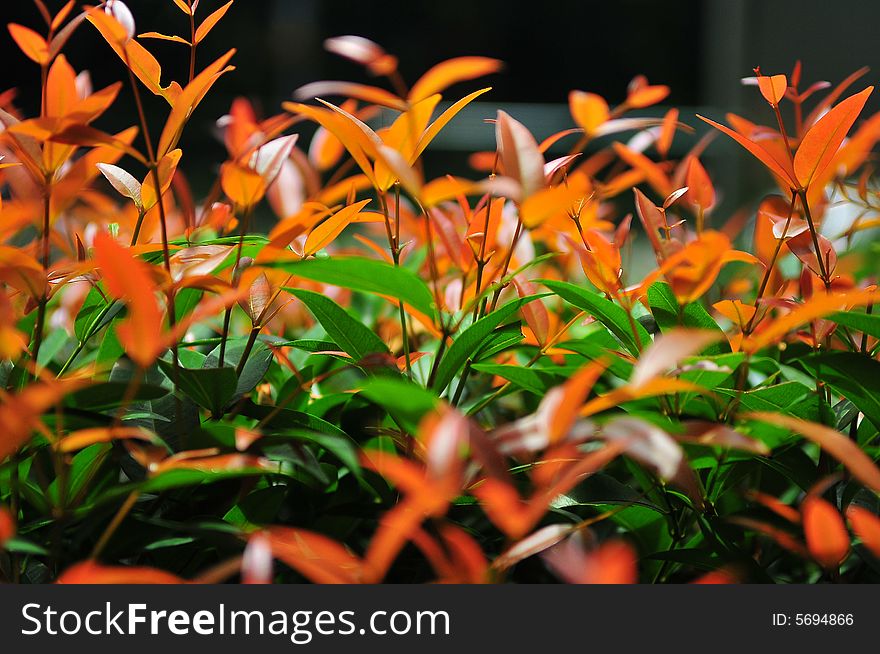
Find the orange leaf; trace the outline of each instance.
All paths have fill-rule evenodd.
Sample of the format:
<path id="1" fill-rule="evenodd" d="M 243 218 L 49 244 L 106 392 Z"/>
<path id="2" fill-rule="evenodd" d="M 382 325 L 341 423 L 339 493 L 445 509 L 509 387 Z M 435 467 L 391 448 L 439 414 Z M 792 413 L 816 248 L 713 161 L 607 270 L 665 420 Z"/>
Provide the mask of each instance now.
<path id="1" fill-rule="evenodd" d="M 333 584 L 349 584 L 361 582 L 364 572 L 363 562 L 350 552 L 341 544 L 325 536 L 304 530 L 274 526 L 266 530 L 274 556 L 300 573 L 314 583 Z"/>
<path id="2" fill-rule="evenodd" d="M 357 99 L 369 104 L 379 105 L 400 111 L 406 111 L 408 104 L 393 94 L 379 87 L 344 81 L 321 81 L 308 84 L 298 89 L 294 95 L 297 99 L 310 100 L 320 97 L 334 95 Z"/>
<path id="3" fill-rule="evenodd" d="M 414 164 L 416 160 L 441 130 L 466 106 L 478 97 L 492 89 L 488 87 L 474 92 L 457 101 L 445 110 L 421 135 L 410 159 L 410 163 Z"/>
<path id="4" fill-rule="evenodd" d="M 603 97 L 596 94 L 575 90 L 569 93 L 569 109 L 575 122 L 588 136 L 594 134 L 599 126 L 605 123 L 610 117 L 608 104 Z"/>
<path id="5" fill-rule="evenodd" d="M 714 206 L 716 198 L 715 191 L 710 178 L 698 158 L 694 156 L 690 158 L 686 175 L 686 185 L 688 189 L 686 196 L 687 201 L 692 205 L 698 207 L 703 211 L 708 211 Z"/>
<path id="6" fill-rule="evenodd" d="M 15 520 L 11 512 L 4 506 L 0 504 L 0 549 L 2 549 L 5 543 L 15 536 L 16 532 L 16 527 Z"/>
<path id="7" fill-rule="evenodd" d="M 98 443 L 106 443 L 118 440 L 126 440 L 130 439 L 147 441 L 153 443 L 159 443 L 158 437 L 145 429 L 137 427 L 112 427 L 110 428 L 93 428 L 76 431 L 63 438 L 54 445 L 58 451 L 65 453 L 77 451 Z"/>
<path id="8" fill-rule="evenodd" d="M 790 162 L 784 159 L 780 160 L 773 154 L 754 141 L 727 127 L 698 114 L 697 117 L 732 138 L 765 165 L 771 173 L 782 179 L 793 188 L 798 188 L 797 178 Z"/>
<path id="9" fill-rule="evenodd" d="M 566 211 L 586 195 L 586 177 L 581 175 L 572 175 L 569 179 L 570 184 L 562 184 L 549 188 L 541 189 L 525 198 L 519 207 L 524 226 L 531 229 L 539 226 L 549 219 Z"/>
<path id="10" fill-rule="evenodd" d="M 880 558 L 880 519 L 873 513 L 857 505 L 851 504 L 847 509 L 846 513 L 854 532 L 861 540 L 863 545 L 876 557 Z"/>
<path id="11" fill-rule="evenodd" d="M 63 572 L 58 578 L 56 583 L 61 584 L 178 584 L 188 583 L 185 580 L 170 573 L 155 568 L 141 567 L 104 566 L 93 561 L 88 561 L 76 564 Z"/>
<path id="12" fill-rule="evenodd" d="M 199 26 L 195 34 L 195 44 L 199 44 L 207 37 L 210 32 L 224 16 L 233 3 L 233 0 L 230 1 L 209 15 Z"/>
<path id="13" fill-rule="evenodd" d="M 182 155 L 182 151 L 179 148 L 166 154 L 159 163 L 158 168 L 158 177 L 160 190 L 163 196 L 170 186 L 172 182 Z M 147 174 L 144 181 L 141 185 L 141 202 L 144 210 L 148 211 L 159 203 L 156 194 L 156 182 L 152 171 Z"/>
<path id="14" fill-rule="evenodd" d="M 859 115 L 874 87 L 869 87 L 838 104 L 813 125 L 803 138 L 794 157 L 794 171 L 801 188 L 807 189 L 814 177 L 819 176 L 833 159 L 851 127 Z"/>
<path id="15" fill-rule="evenodd" d="M 190 46 L 190 42 L 180 36 L 172 35 L 167 35 L 155 32 L 148 32 L 138 35 L 139 38 L 143 38 L 160 40 L 179 43 Z"/>
<path id="16" fill-rule="evenodd" d="M 625 542 L 620 540 L 606 542 L 596 550 L 587 555 L 580 583 L 589 584 L 633 584 L 637 582 L 637 556 L 635 550 Z"/>
<path id="17" fill-rule="evenodd" d="M 682 304 L 687 304 L 696 300 L 709 290 L 726 262 L 733 259 L 730 240 L 724 233 L 707 230 L 685 247 L 669 257 L 663 262 L 660 271 L 667 279 L 675 295 Z"/>
<path id="18" fill-rule="evenodd" d="M 772 76 L 760 75 L 757 78 L 760 92 L 768 103 L 774 107 L 778 106 L 779 102 L 783 98 L 788 86 L 788 82 L 785 75 L 776 75 Z"/>
<path id="19" fill-rule="evenodd" d="M 826 569 L 837 568 L 849 553 L 850 539 L 842 518 L 837 509 L 828 502 L 816 496 L 808 496 L 803 502 L 801 508 L 805 536 L 808 549 L 813 558 Z"/>
<path id="20" fill-rule="evenodd" d="M 46 65 L 50 59 L 49 54 L 48 45 L 44 38 L 32 30 L 26 27 L 11 22 L 8 26 L 10 34 L 24 54 L 33 61 L 41 65 Z"/>
<path id="21" fill-rule="evenodd" d="M 303 255 L 307 257 L 324 248 L 337 238 L 365 206 L 369 204 L 370 200 L 364 200 L 344 208 L 332 215 L 310 232 L 305 244 Z"/>
<path id="22" fill-rule="evenodd" d="M 611 145 L 618 157 L 623 161 L 644 174 L 648 182 L 651 186 L 660 196 L 665 197 L 675 190 L 670 179 L 661 166 L 652 161 L 644 155 L 631 149 L 619 142 L 615 142 Z"/>
<path id="23" fill-rule="evenodd" d="M 580 534 L 576 534 L 569 539 L 553 548 L 544 555 L 547 565 L 565 582 L 573 584 L 632 584 L 637 582 L 637 555 L 634 549 L 623 540 L 610 540 L 589 551 L 585 551 Z"/>
<path id="24" fill-rule="evenodd" d="M 854 290 L 833 294 L 817 293 L 808 301 L 794 309 L 785 315 L 775 319 L 769 326 L 745 340 L 742 345 L 742 351 L 749 353 L 754 353 L 769 345 L 776 343 L 792 330 L 800 326 L 839 310 L 872 304 L 880 300 L 880 292 L 873 290 Z"/>
<path id="25" fill-rule="evenodd" d="M 330 132 L 341 142 L 373 186 L 377 186 L 375 175 L 368 155 L 375 155 L 377 145 L 371 141 L 370 137 L 353 122 L 346 117 L 351 115 L 346 112 L 341 113 L 303 104 L 286 102 L 282 106 L 289 112 L 304 115 L 318 123 Z"/>
<path id="26" fill-rule="evenodd" d="M 41 298 L 46 290 L 47 277 L 42 265 L 31 256 L 20 249 L 0 244 L 0 281 L 35 299 Z"/>
<path id="27" fill-rule="evenodd" d="M 747 413 L 744 417 L 779 426 L 801 434 L 818 445 L 838 460 L 863 484 L 876 492 L 880 492 L 880 470 L 858 445 L 845 436 L 835 430 L 823 425 L 780 414 L 768 412 Z"/>
<path id="28" fill-rule="evenodd" d="M 670 94 L 670 87 L 663 85 L 649 85 L 644 76 L 637 76 L 630 84 L 626 101 L 627 106 L 633 108 L 642 108 L 647 107 L 662 101 Z"/>
<path id="29" fill-rule="evenodd" d="M 235 162 L 226 162 L 221 168 L 221 186 L 228 198 L 241 208 L 253 207 L 261 200 L 267 190 L 265 181 L 259 173 L 248 167 Z"/>
<path id="30" fill-rule="evenodd" d="M 99 7 L 88 9 L 87 18 L 98 30 L 107 42 L 125 64 L 145 86 L 149 90 L 155 95 L 163 97 L 170 105 L 174 106 L 181 91 L 180 85 L 173 81 L 166 86 L 161 86 L 161 66 L 153 55 L 135 40 L 129 39 L 125 28 L 112 16 L 106 13 Z"/>
<path id="31" fill-rule="evenodd" d="M 685 358 L 697 354 L 708 346 L 723 338 L 723 333 L 716 330 L 706 330 L 678 328 L 660 334 L 643 352 L 635 366 L 630 381 L 630 387 L 639 388 L 664 374 Z"/>
<path id="32" fill-rule="evenodd" d="M 183 128 L 214 83 L 224 74 L 235 69 L 227 64 L 235 53 L 235 49 L 231 49 L 207 67 L 192 80 L 180 93 L 173 103 L 173 107 L 161 135 L 157 154 L 161 158 L 175 148 L 182 135 Z"/>
<path id="33" fill-rule="evenodd" d="M 77 2 L 74 0 L 69 0 L 69 2 L 62 7 L 53 19 L 50 25 L 53 31 L 57 31 L 60 26 L 69 15 Z"/>
<path id="34" fill-rule="evenodd" d="M 408 97 L 409 103 L 415 103 L 429 96 L 443 91 L 453 84 L 494 73 L 500 70 L 504 64 L 499 60 L 485 57 L 469 56 L 450 59 L 434 66 L 425 73 L 413 86 Z"/>
<path id="35" fill-rule="evenodd" d="M 664 159 L 667 158 L 673 141 L 676 129 L 678 125 L 679 111 L 676 107 L 667 111 L 662 124 L 660 133 L 657 139 L 656 146 L 657 150 Z"/>
<path id="36" fill-rule="evenodd" d="M 588 396 L 606 368 L 606 364 L 601 361 L 592 361 L 586 365 L 565 382 L 562 386 L 551 389 L 542 400 L 537 412 L 537 416 L 546 427 L 550 445 L 563 440 L 570 432 Z"/>
<path id="37" fill-rule="evenodd" d="M 797 524 L 801 522 L 801 514 L 795 509 L 772 496 L 758 491 L 751 491 L 748 495 L 750 499 L 754 500 L 766 508 L 792 523 Z"/>
<path id="38" fill-rule="evenodd" d="M 496 121 L 496 142 L 505 173 L 517 181 L 522 189 L 522 197 L 526 198 L 545 187 L 544 159 L 533 136 L 523 124 L 515 120 L 506 112 L 499 110 Z"/>
<path id="39" fill-rule="evenodd" d="M 327 51 L 331 52 L 367 67 L 371 73 L 376 76 L 389 75 L 396 71 L 398 63 L 397 58 L 389 54 L 380 46 L 374 42 L 359 36 L 347 35 L 325 39 L 324 46 Z"/>
<path id="40" fill-rule="evenodd" d="M 0 463 L 19 449 L 32 435 L 34 431 L 41 428 L 41 416 L 67 394 L 87 385 L 89 380 L 82 378 L 66 378 L 58 381 L 52 380 L 32 383 L 19 393 L 12 395 L 4 395 L 0 407 Z"/>
<path id="41" fill-rule="evenodd" d="M 95 259 L 102 272 L 103 280 L 112 296 L 125 302 L 129 311 L 129 317 L 117 327 L 117 334 L 121 343 L 132 360 L 143 368 L 152 364 L 163 349 L 162 328 L 162 313 L 155 298 L 155 286 L 152 280 L 149 266 L 141 260 L 134 257 L 105 232 L 99 232 L 95 238 Z"/>

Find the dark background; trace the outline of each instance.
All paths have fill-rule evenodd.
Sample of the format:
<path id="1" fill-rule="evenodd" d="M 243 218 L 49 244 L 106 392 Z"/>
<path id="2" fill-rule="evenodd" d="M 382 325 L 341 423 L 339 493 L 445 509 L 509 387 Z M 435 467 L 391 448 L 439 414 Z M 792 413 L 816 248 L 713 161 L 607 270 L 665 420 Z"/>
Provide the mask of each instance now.
<path id="1" fill-rule="evenodd" d="M 506 70 L 488 80 L 495 89 L 453 122 L 432 147 L 427 164 L 438 172 L 467 170 L 465 152 L 493 147 L 493 132 L 481 119 L 492 116 L 498 107 L 506 108 L 541 137 L 572 125 L 566 105 L 568 91 L 575 88 L 597 92 L 614 103 L 623 99 L 627 82 L 637 73 L 673 88 L 667 104 L 682 107 L 681 120 L 700 128 L 693 116 L 698 111 L 718 119 L 727 111 L 742 112 L 758 120 L 773 120 L 753 88 L 743 88 L 738 80 L 760 64 L 765 73 L 788 73 L 798 56 L 804 63 L 802 89 L 814 80 L 838 81 L 864 64 L 874 70 L 852 90 L 874 82 L 880 67 L 880 51 L 873 36 L 880 22 L 880 2 L 846 0 L 566 0 L 531 2 L 512 0 L 239 0 L 199 50 L 199 66 L 204 66 L 230 47 L 238 47 L 237 70 L 220 81 L 194 118 L 182 143 L 187 155 L 186 171 L 202 191 L 224 155 L 213 133 L 213 121 L 225 113 L 235 95 L 248 95 L 265 115 L 280 112 L 280 104 L 300 85 L 325 78 L 373 82 L 361 67 L 322 50 L 324 38 L 352 33 L 373 39 L 400 58 L 402 74 L 411 83 L 430 66 L 446 58 L 467 54 L 494 56 L 506 62 Z M 77 70 L 90 69 L 97 89 L 122 77 L 122 64 L 89 24 L 81 27 L 65 51 Z M 16 86 L 20 91 L 18 105 L 32 114 L 40 101 L 37 66 L 23 57 L 5 31 L 0 38 L 0 90 Z M 709 149 L 708 166 L 732 198 L 768 181 L 758 168 L 741 157 L 721 157 L 735 148 L 721 139 Z M 127 0 L 137 20 L 137 32 L 156 31 L 188 36 L 188 20 L 169 0 Z M 164 65 L 164 81 L 186 77 L 187 46 L 155 41 L 144 41 Z M 30 0 L 0 0 L 2 23 L 19 22 L 42 31 L 42 19 Z M 130 93 L 126 90 L 100 126 L 118 130 L 135 122 Z M 168 106 L 150 97 L 148 109 L 157 134 Z M 202 0 L 196 18 L 204 20 L 223 0 Z M 475 82 L 450 91 L 447 98 L 459 97 L 477 86 Z M 681 153 L 692 141 L 679 137 L 675 148 Z M 63 0 L 45 0 L 53 12 L 63 5 Z"/>

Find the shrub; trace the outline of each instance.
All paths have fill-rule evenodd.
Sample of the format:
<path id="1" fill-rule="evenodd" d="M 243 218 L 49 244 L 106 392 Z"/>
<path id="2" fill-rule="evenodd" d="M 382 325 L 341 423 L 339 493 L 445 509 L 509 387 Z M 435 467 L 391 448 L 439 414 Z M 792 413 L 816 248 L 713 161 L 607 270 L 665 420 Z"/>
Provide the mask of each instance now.
<path id="1" fill-rule="evenodd" d="M 692 136 L 695 121 L 672 108 L 660 119 L 631 113 L 663 102 L 670 89 L 636 77 L 618 105 L 583 90 L 569 94 L 572 127 L 540 141 L 504 110 L 488 118 L 498 148 L 471 155 L 472 178 L 429 175 L 422 159 L 437 135 L 466 107 L 483 107 L 490 95 L 478 80 L 498 73 L 502 62 L 478 56 L 440 62 L 410 86 L 400 77 L 395 56 L 360 36 L 329 39 L 327 49 L 363 65 L 373 82 L 318 82 L 299 89 L 280 115 L 264 118 L 243 98 L 218 123 L 228 155 L 209 194 L 197 201 L 187 182 L 184 132 L 204 97 L 232 71 L 233 50 L 203 68 L 196 49 L 234 3 L 198 11 L 191 0 L 173 0 L 192 29 L 184 35 L 138 34 L 131 11 L 117 0 L 75 13 L 72 0 L 55 17 L 37 0 L 47 24 L 42 34 L 12 23 L 8 30 L 43 80 L 41 114 L 26 118 L 2 95 L 3 204 L 0 219 L 0 378 L 4 389 L 0 413 L 0 572 L 9 581 L 482 582 L 876 581 L 880 553 L 877 451 L 880 316 L 874 315 L 877 193 L 870 162 L 880 123 L 861 114 L 872 88 L 853 93 L 864 70 L 835 86 L 802 84 L 800 64 L 789 76 L 756 74 L 750 80 L 767 102 L 763 125 L 732 114 L 700 140 Z M 748 150 L 778 191 L 739 211 L 723 210 L 703 156 L 718 131 Z M 73 30 L 88 31 L 119 68 L 121 82 L 95 92 L 68 62 L 63 49 Z M 168 82 L 148 47 L 151 39 L 174 40 L 191 63 L 188 79 Z M 99 127 L 120 93 L 132 94 L 139 110 L 129 129 L 111 135 Z M 142 104 L 151 95 L 168 102 L 161 125 L 149 125 Z M 268 205 L 277 217 L 267 234 L 258 233 L 254 215 Z M 828 218 L 838 204 L 850 210 L 846 224 Z"/>

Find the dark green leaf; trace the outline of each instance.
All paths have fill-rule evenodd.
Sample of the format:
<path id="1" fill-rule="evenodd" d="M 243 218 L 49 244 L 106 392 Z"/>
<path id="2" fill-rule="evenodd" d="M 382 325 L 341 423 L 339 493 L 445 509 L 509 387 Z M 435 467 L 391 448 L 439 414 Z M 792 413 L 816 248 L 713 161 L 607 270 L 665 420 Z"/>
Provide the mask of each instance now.
<path id="1" fill-rule="evenodd" d="M 197 404 L 217 415 L 221 414 L 235 393 L 238 381 L 234 367 L 191 369 L 178 367 L 176 373 L 172 363 L 159 359 L 159 365 L 169 378 L 174 379 L 176 374 L 179 388 L 191 399 Z"/>
<path id="2" fill-rule="evenodd" d="M 658 325 L 664 331 L 680 326 L 697 329 L 721 331 L 719 326 L 698 302 L 694 302 L 681 307 L 670 286 L 665 282 L 659 281 L 650 286 L 647 294 L 650 308 Z M 709 355 L 716 355 L 731 351 L 725 339 L 709 346 L 704 351 Z"/>
<path id="3" fill-rule="evenodd" d="M 817 378 L 822 380 L 836 392 L 850 400 L 876 427 L 880 428 L 880 362 L 861 354 L 850 352 L 831 352 L 808 357 L 801 360 L 801 364 Z"/>
<path id="4" fill-rule="evenodd" d="M 290 292 L 304 303 L 340 349 L 351 355 L 355 361 L 360 361 L 375 353 L 388 353 L 388 349 L 384 342 L 370 329 L 353 317 L 334 301 L 325 295 L 302 289 L 291 289 Z"/>
<path id="5" fill-rule="evenodd" d="M 372 378 L 367 381 L 359 393 L 386 410 L 407 427 L 414 428 L 426 413 L 433 410 L 439 402 L 438 398 L 431 392 L 405 379 Z"/>
<path id="6" fill-rule="evenodd" d="M 278 267 L 296 276 L 363 292 L 385 296 L 401 300 L 426 316 L 435 316 L 435 305 L 432 294 L 424 282 L 411 271 L 376 260 L 358 257 L 334 257 L 296 261 L 285 261 L 265 264 Z"/>
<path id="7" fill-rule="evenodd" d="M 540 296 L 532 296 L 511 301 L 471 325 L 458 336 L 442 358 L 432 388 L 438 392 L 443 391 L 466 362 L 483 343 L 486 338 L 504 321 L 509 318 L 526 303 L 538 298 Z"/>
<path id="8" fill-rule="evenodd" d="M 651 342 L 649 334 L 639 322 L 634 320 L 632 326 L 625 310 L 611 301 L 581 287 L 567 282 L 551 280 L 537 280 L 566 301 L 594 317 L 612 332 L 625 346 L 630 353 L 637 356 L 640 350 L 639 346 L 644 347 Z M 637 335 L 638 341 L 633 333 L 633 327 Z"/>
<path id="9" fill-rule="evenodd" d="M 543 396 L 549 388 L 555 385 L 555 376 L 532 368 L 515 365 L 503 365 L 487 363 L 473 364 L 472 369 L 491 375 L 497 375 L 518 386 L 539 396 Z"/>

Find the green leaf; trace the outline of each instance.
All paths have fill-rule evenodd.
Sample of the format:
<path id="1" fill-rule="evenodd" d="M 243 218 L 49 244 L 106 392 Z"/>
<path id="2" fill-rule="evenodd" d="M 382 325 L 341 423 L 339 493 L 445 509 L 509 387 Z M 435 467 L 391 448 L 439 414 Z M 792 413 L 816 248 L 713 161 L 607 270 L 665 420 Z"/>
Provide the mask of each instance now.
<path id="1" fill-rule="evenodd" d="M 798 382 L 784 382 L 747 391 L 738 395 L 736 391 L 731 389 L 717 388 L 715 392 L 732 398 L 739 397 L 739 412 L 757 412 L 764 411 L 786 413 L 806 420 L 815 421 L 819 418 L 819 411 L 814 391 L 808 387 Z"/>
<path id="2" fill-rule="evenodd" d="M 701 329 L 721 332 L 720 327 L 699 302 L 690 303 L 681 308 L 670 286 L 666 282 L 658 281 L 649 287 L 647 295 L 652 314 L 660 328 L 664 331 L 680 326 L 696 329 Z M 717 355 L 731 351 L 725 339 L 709 346 L 704 351 L 709 355 Z"/>
<path id="3" fill-rule="evenodd" d="M 487 363 L 477 363 L 472 366 L 473 369 L 487 374 L 500 376 L 511 383 L 539 396 L 543 396 L 549 388 L 555 384 L 555 376 L 535 369 L 514 365 L 503 365 Z"/>
<path id="4" fill-rule="evenodd" d="M 235 393 L 239 381 L 233 367 L 192 369 L 179 367 L 176 374 L 179 387 L 185 394 L 197 404 L 217 415 L 221 414 Z M 159 365 L 169 378 L 174 379 L 175 371 L 173 364 L 164 360 L 159 360 Z"/>
<path id="5" fill-rule="evenodd" d="M 361 468 L 358 458 L 359 447 L 356 442 L 346 435 L 331 434 L 302 429 L 282 430 L 273 432 L 268 438 L 270 442 L 280 437 L 314 443 L 334 455 L 345 466 L 356 475 L 360 474 Z"/>
<path id="6" fill-rule="evenodd" d="M 272 344 L 278 347 L 289 347 L 311 353 L 322 352 L 335 351 L 338 346 L 335 342 L 329 341 L 310 339 L 298 339 L 298 340 L 278 342 Z"/>
<path id="7" fill-rule="evenodd" d="M 273 357 L 272 351 L 261 341 L 257 341 L 249 353 L 248 358 L 238 378 L 233 395 L 229 399 L 227 405 L 236 401 L 256 387 L 265 376 L 271 364 Z M 243 340 L 239 339 L 230 343 L 224 354 L 225 367 L 236 370 L 247 345 Z M 215 369 L 219 367 L 219 345 L 200 362 L 186 366 L 194 369 L 197 365 L 206 369 Z M 181 356 L 186 351 L 181 350 Z"/>
<path id="8" fill-rule="evenodd" d="M 846 312 L 836 312 L 827 316 L 827 320 L 833 321 L 839 325 L 850 328 L 880 339 L 880 314 L 869 314 L 862 312 L 848 311 Z"/>
<path id="9" fill-rule="evenodd" d="M 730 353 L 714 356 L 690 357 L 683 362 L 682 366 L 701 366 L 701 364 L 713 364 L 718 369 L 699 367 L 683 372 L 679 377 L 705 389 L 712 390 L 717 388 L 732 376 L 745 357 L 743 353 Z"/>
<path id="10" fill-rule="evenodd" d="M 570 283 L 552 280 L 536 280 L 566 301 L 594 317 L 612 332 L 625 346 L 632 355 L 639 356 L 639 344 L 643 347 L 651 342 L 649 334 L 639 322 L 634 320 L 635 329 L 638 336 L 638 344 L 633 334 L 633 328 L 625 310 L 611 301 L 604 298 L 597 294 Z"/>
<path id="11" fill-rule="evenodd" d="M 196 539 L 190 535 L 185 537 L 171 537 L 152 542 L 144 547 L 144 551 L 152 551 L 180 546 L 194 542 Z"/>
<path id="12" fill-rule="evenodd" d="M 804 358 L 799 362 L 818 379 L 822 380 L 836 392 L 851 401 L 876 427 L 880 428 L 880 362 L 861 354 L 850 352 L 830 352 Z"/>
<path id="13" fill-rule="evenodd" d="M 264 264 L 270 266 L 278 267 L 296 276 L 357 291 L 385 296 L 401 300 L 423 314 L 434 317 L 436 309 L 433 297 L 426 284 L 411 271 L 376 260 L 359 257 L 334 257 L 296 261 L 284 261 Z M 296 289 L 284 288 L 292 293 Z"/>
<path id="14" fill-rule="evenodd" d="M 415 428 L 425 414 L 435 409 L 440 400 L 433 393 L 417 385 L 406 379 L 395 379 L 387 377 L 369 378 L 359 393 L 372 402 L 383 408 L 407 427 Z"/>
<path id="15" fill-rule="evenodd" d="M 120 302 L 107 302 L 94 286 L 89 292 L 75 319 L 74 328 L 75 335 L 79 342 L 83 342 L 90 336 L 97 332 L 111 321 L 118 313 L 124 309 L 124 304 Z"/>
<path id="16" fill-rule="evenodd" d="M 11 553 L 28 555 L 45 556 L 49 556 L 49 551 L 42 546 L 19 536 L 16 536 L 6 541 L 4 545 L 4 549 Z"/>
<path id="17" fill-rule="evenodd" d="M 132 401 L 143 401 L 157 399 L 166 395 L 168 390 L 159 386 L 144 383 L 138 386 L 137 390 L 133 396 L 126 398 L 129 387 L 128 383 L 111 381 L 96 384 L 77 391 L 69 395 L 66 400 L 69 405 L 79 408 L 97 411 L 115 408 L 125 399 Z"/>
<path id="18" fill-rule="evenodd" d="M 618 355 L 614 355 L 614 351 L 619 349 L 619 342 L 605 329 L 598 330 L 581 339 L 568 341 L 558 344 L 557 349 L 570 351 L 584 357 L 589 361 L 604 360 L 608 362 L 608 370 L 620 379 L 627 380 L 631 377 L 634 364 Z"/>
<path id="19" fill-rule="evenodd" d="M 439 393 L 443 391 L 466 362 L 478 349 L 489 335 L 505 320 L 510 317 L 526 303 L 538 298 L 540 296 L 531 296 L 509 302 L 488 315 L 475 322 L 462 332 L 455 340 L 441 360 L 432 388 Z"/>
<path id="20" fill-rule="evenodd" d="M 496 329 L 486 338 L 478 351 L 473 358 L 476 362 L 488 359 L 505 350 L 518 344 L 523 340 L 523 337 L 520 320 L 503 326 Z"/>
<path id="21" fill-rule="evenodd" d="M 356 361 L 360 361 L 372 354 L 390 352 L 384 342 L 370 329 L 353 317 L 334 301 L 325 295 L 302 289 L 291 289 L 291 294 L 300 299 L 308 308 L 339 348 L 349 354 Z"/>
<path id="22" fill-rule="evenodd" d="M 266 430 L 277 430 L 302 428 L 321 433 L 349 437 L 344 431 L 329 422 L 309 413 L 285 409 L 278 411 L 276 407 L 259 405 L 249 401 L 244 404 L 241 410 L 241 414 L 250 418 L 261 420 L 266 418 L 271 414 L 275 414 L 265 425 Z"/>

